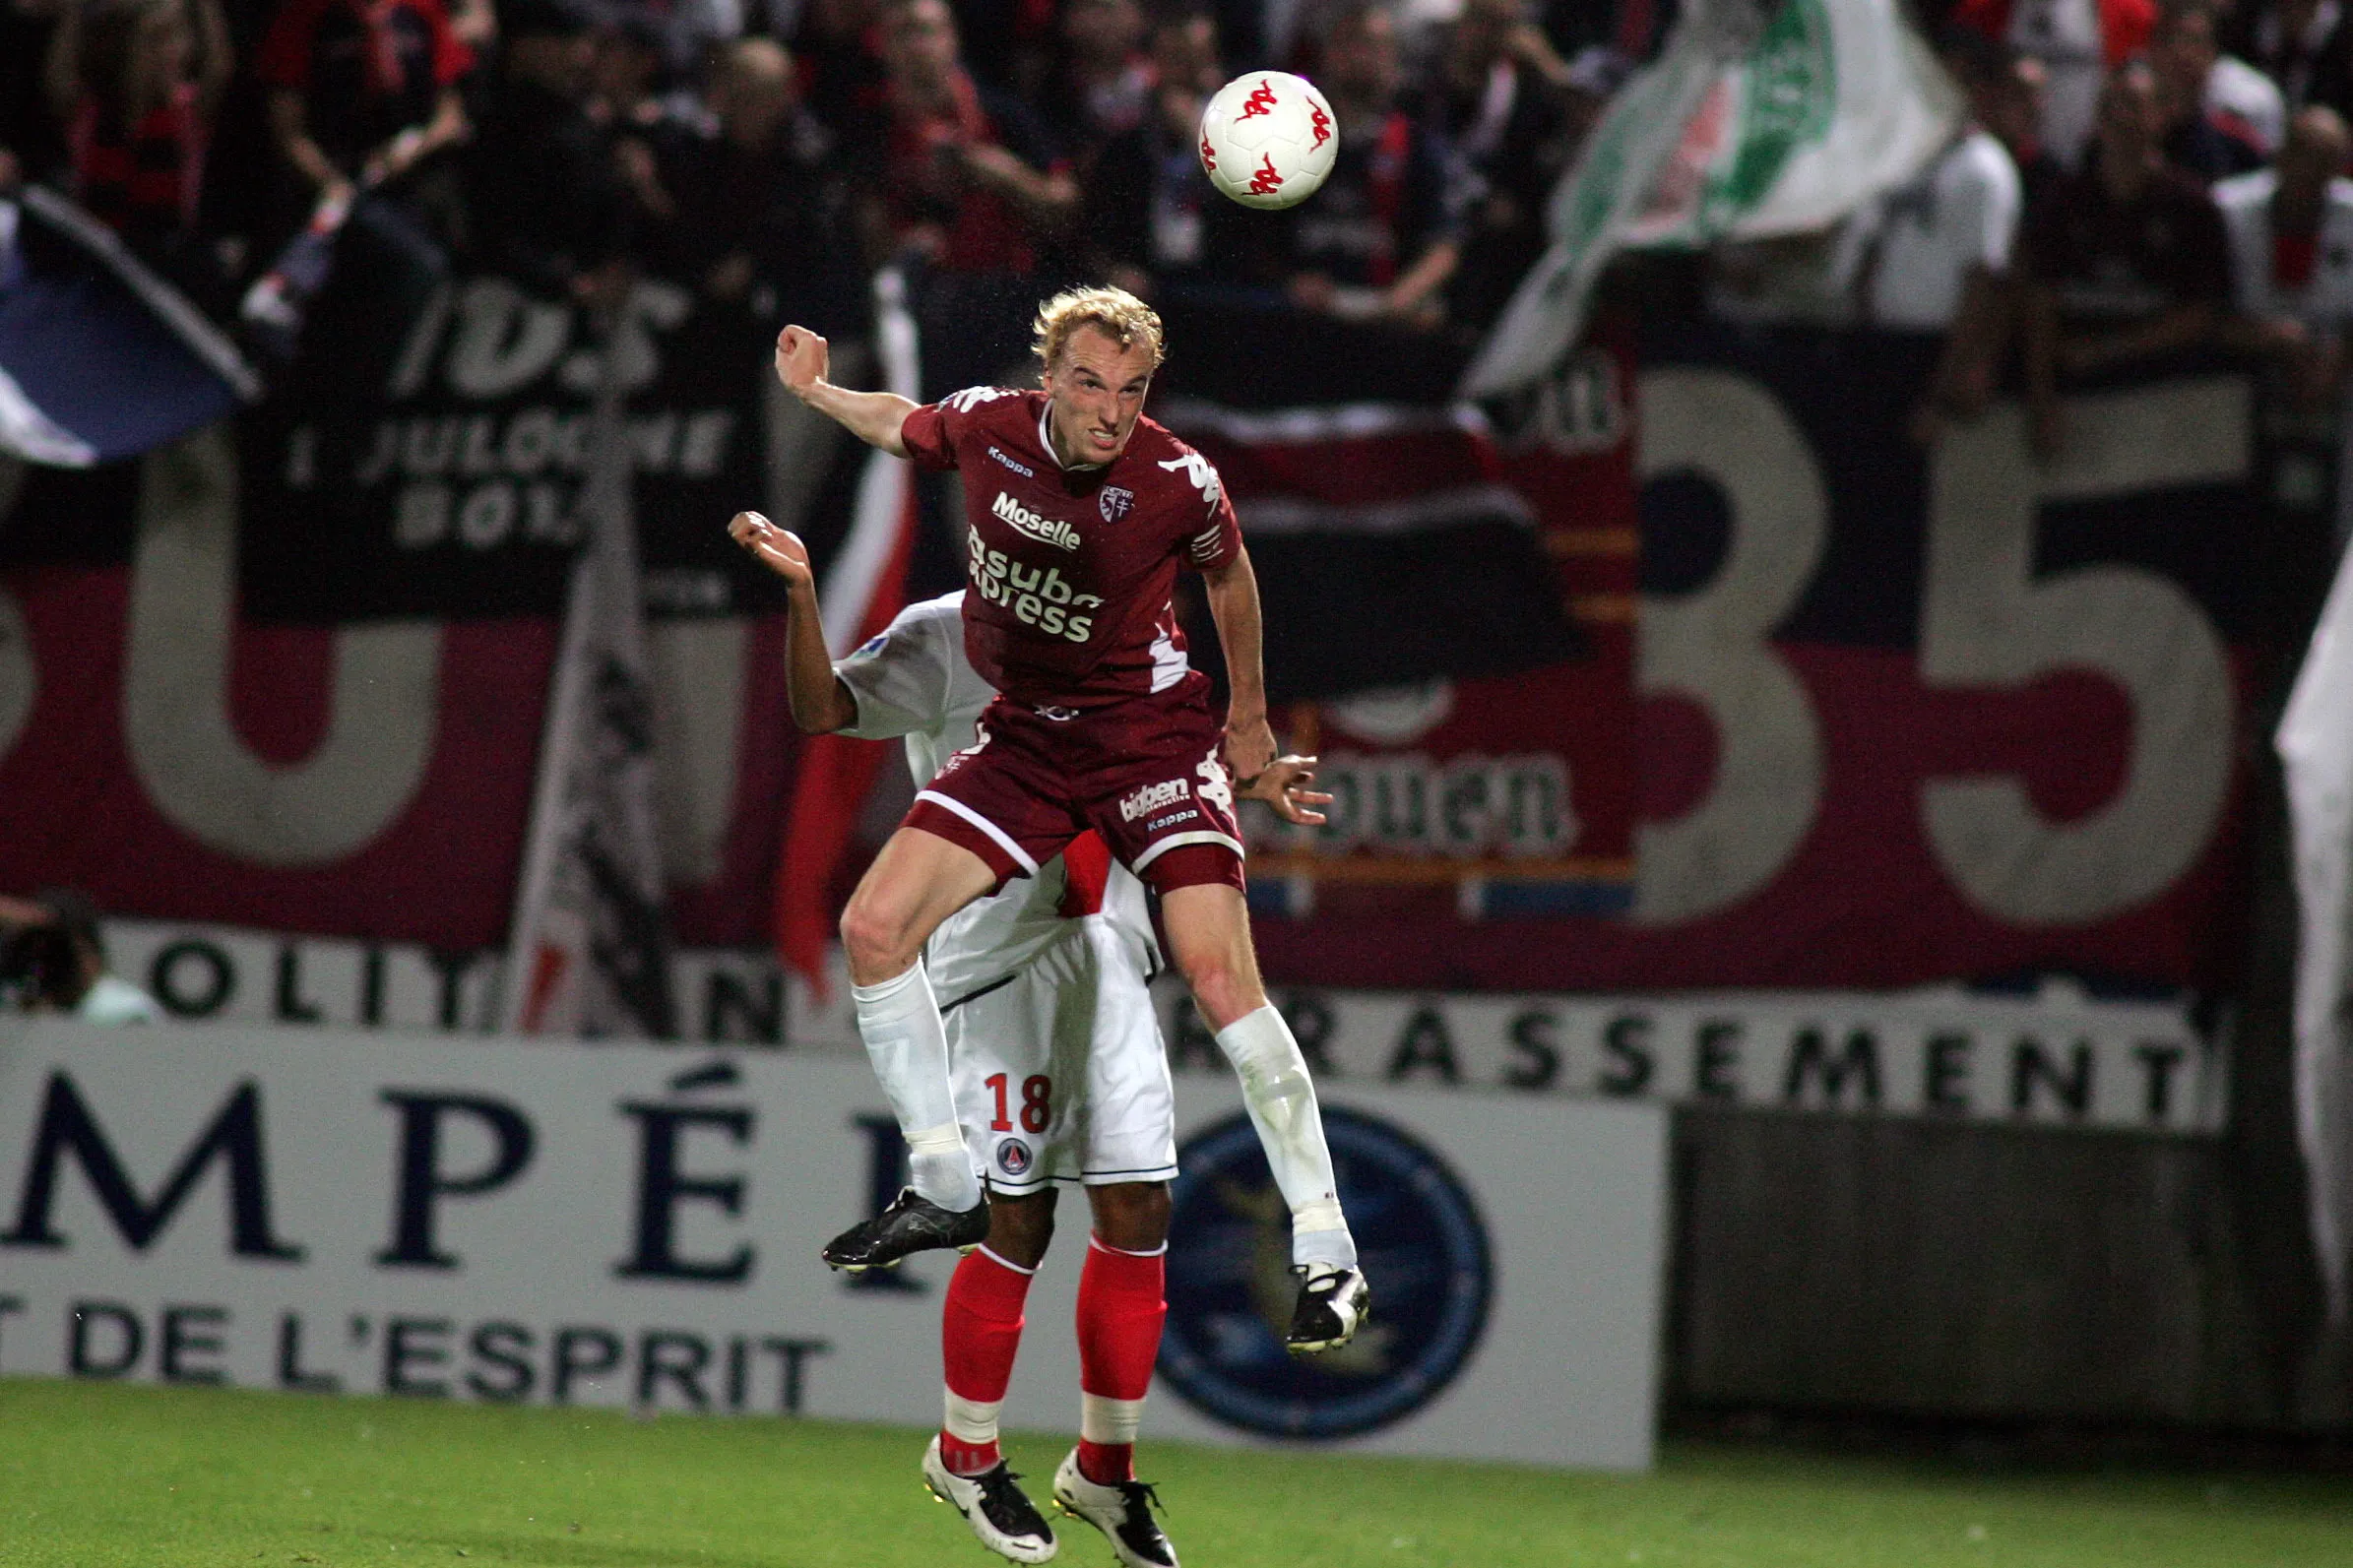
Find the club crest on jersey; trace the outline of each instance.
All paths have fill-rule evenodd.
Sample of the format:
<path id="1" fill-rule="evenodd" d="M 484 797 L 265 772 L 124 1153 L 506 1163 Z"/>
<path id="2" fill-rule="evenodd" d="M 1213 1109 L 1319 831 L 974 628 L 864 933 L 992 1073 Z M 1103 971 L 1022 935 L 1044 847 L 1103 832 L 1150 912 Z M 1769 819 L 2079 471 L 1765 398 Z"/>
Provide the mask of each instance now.
<path id="1" fill-rule="evenodd" d="M 1099 510 L 1106 524 L 1115 524 L 1122 520 L 1132 509 L 1135 497 L 1133 490 L 1120 486 L 1105 485 L 1099 493 Z"/>
<path id="2" fill-rule="evenodd" d="M 1019 1176 L 1027 1172 L 1033 1162 L 1033 1157 L 1027 1145 L 1018 1140 L 1008 1138 L 999 1143 L 996 1153 L 998 1165 L 1009 1175 Z"/>
<path id="3" fill-rule="evenodd" d="M 1061 520 L 1049 518 L 1025 506 L 1001 490 L 991 508 L 992 515 L 1027 536 L 1065 550 L 1076 550 L 1081 538 L 1074 526 Z"/>
<path id="4" fill-rule="evenodd" d="M 1142 786 L 1121 799 L 1119 807 L 1123 821 L 1132 821 L 1185 800 L 1191 787 L 1186 780 L 1178 779 Z"/>

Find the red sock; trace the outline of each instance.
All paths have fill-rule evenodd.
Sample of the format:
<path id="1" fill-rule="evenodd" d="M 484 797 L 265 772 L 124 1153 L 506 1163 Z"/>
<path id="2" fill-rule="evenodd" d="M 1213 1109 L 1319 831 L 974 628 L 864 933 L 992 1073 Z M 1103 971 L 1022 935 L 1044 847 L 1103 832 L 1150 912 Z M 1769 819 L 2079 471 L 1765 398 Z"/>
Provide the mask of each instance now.
<path id="1" fill-rule="evenodd" d="M 1145 1255 L 1113 1249 L 1091 1237 L 1078 1290 L 1076 1321 L 1082 1370 L 1082 1414 L 1078 1461 L 1082 1474 L 1103 1485 L 1133 1478 L 1133 1447 L 1165 1321 L 1165 1247 Z"/>
<path id="2" fill-rule="evenodd" d="M 980 1475 L 1002 1461 L 997 1441 L 997 1413 L 1006 1392 L 1024 1325 L 1023 1307 L 1034 1271 L 1020 1270 L 981 1246 L 964 1257 L 953 1274 L 943 1306 L 942 1337 L 946 1391 L 946 1421 L 940 1437 L 942 1462 L 953 1474 Z"/>

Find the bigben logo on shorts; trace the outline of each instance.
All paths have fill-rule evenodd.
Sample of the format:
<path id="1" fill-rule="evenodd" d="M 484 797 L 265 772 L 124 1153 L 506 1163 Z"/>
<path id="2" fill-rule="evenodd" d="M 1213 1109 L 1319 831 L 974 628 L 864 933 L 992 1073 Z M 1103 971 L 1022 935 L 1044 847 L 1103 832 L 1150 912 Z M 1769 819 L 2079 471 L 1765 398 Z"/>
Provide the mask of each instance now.
<path id="1" fill-rule="evenodd" d="M 968 531 L 968 574 L 973 591 L 988 601 L 1008 608 L 1017 620 L 1079 645 L 1089 641 L 1095 616 L 1073 611 L 1090 610 L 1105 603 L 1101 596 L 1078 593 L 1055 567 L 1029 567 L 985 544 L 976 531 Z"/>

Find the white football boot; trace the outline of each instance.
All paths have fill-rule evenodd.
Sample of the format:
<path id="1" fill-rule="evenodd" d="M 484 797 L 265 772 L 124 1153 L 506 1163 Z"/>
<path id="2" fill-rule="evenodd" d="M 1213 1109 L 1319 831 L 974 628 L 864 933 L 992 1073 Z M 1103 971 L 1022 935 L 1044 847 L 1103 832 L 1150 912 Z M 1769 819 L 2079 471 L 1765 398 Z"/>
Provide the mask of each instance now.
<path id="1" fill-rule="evenodd" d="M 1074 1447 L 1058 1467 L 1052 1485 L 1056 1504 L 1067 1514 L 1097 1527 L 1106 1537 L 1123 1568 L 1179 1568 L 1176 1553 L 1152 1513 L 1159 1501 L 1151 1484 L 1132 1480 L 1109 1484 L 1097 1483 L 1086 1477 L 1078 1465 L 1078 1450 Z"/>
<path id="2" fill-rule="evenodd" d="M 1009 1560 L 1022 1563 L 1044 1563 L 1055 1557 L 1058 1543 L 1050 1527 L 1016 1483 L 1018 1478 L 1003 1462 L 979 1476 L 958 1476 L 946 1468 L 941 1458 L 939 1437 L 935 1434 L 926 1450 L 922 1466 L 924 1482 L 935 1498 L 956 1508 L 985 1546 Z"/>

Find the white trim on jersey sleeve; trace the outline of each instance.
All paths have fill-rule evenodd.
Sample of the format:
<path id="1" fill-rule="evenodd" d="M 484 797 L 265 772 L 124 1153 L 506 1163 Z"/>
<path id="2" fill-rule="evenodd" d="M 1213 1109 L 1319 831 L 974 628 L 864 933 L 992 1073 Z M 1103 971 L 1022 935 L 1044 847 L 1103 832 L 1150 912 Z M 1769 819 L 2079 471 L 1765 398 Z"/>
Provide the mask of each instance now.
<path id="1" fill-rule="evenodd" d="M 886 740 L 920 732 L 936 732 L 946 723 L 955 653 L 961 646 L 960 593 L 908 605 L 882 632 L 834 664 L 835 673 L 852 694 L 858 719 L 839 732 L 858 739 Z"/>

